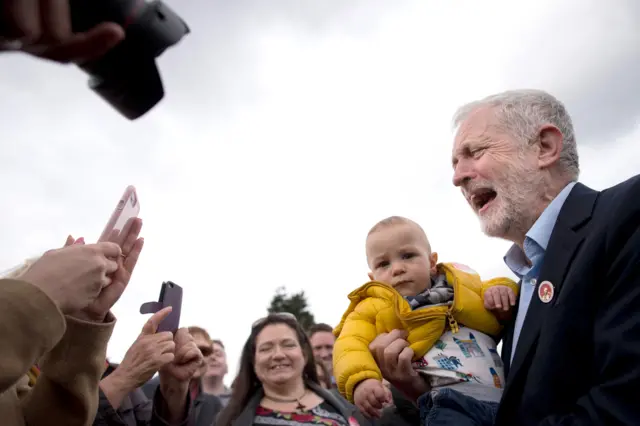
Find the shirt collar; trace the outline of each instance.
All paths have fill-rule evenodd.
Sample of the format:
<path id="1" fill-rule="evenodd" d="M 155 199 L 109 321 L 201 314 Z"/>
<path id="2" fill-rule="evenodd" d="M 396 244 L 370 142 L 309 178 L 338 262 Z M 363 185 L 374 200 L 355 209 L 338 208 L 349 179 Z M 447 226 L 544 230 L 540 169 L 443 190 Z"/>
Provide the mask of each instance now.
<path id="1" fill-rule="evenodd" d="M 511 246 L 504 257 L 504 262 L 517 276 L 522 277 L 530 267 L 528 260 L 534 261 L 534 257 L 537 257 L 546 251 L 550 237 L 558 217 L 561 210 L 576 182 L 569 182 L 563 189 L 551 202 L 546 208 L 527 233 L 525 237 L 524 246 L 524 252 L 520 247 L 515 244 Z"/>

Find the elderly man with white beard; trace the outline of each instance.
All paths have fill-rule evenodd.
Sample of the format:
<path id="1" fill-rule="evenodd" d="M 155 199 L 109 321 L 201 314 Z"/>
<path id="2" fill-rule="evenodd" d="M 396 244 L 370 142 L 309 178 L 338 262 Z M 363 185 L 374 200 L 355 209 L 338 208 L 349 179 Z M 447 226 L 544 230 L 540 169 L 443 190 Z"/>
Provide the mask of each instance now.
<path id="1" fill-rule="evenodd" d="M 640 407 L 636 397 L 640 384 L 640 176 L 635 177 L 603 191 L 595 191 L 578 182 L 579 162 L 572 120 L 562 103 L 546 92 L 534 90 L 519 90 L 500 93 L 461 107 L 454 117 L 456 132 L 452 154 L 453 179 L 478 217 L 485 234 L 513 242 L 503 261 L 520 279 L 521 288 L 515 319 L 504 328 L 502 359 L 508 377 L 499 408 L 492 423 L 499 426 L 640 425 Z M 428 423 L 430 408 L 435 405 L 454 411 L 464 409 L 469 400 L 451 393 L 447 398 L 434 391 L 410 368 L 412 353 L 399 331 L 378 337 L 370 346 L 385 378 L 420 405 L 422 418 Z"/>

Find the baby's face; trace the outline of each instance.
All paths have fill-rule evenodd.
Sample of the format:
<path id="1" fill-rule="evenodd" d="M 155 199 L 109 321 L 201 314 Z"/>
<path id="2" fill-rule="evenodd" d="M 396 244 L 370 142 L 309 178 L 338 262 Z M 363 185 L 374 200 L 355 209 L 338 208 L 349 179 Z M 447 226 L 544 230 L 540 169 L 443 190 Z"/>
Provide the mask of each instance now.
<path id="1" fill-rule="evenodd" d="M 431 286 L 431 275 L 436 273 L 436 255 L 430 253 L 426 237 L 415 225 L 401 223 L 383 227 L 373 233 L 368 237 L 366 247 L 368 264 L 371 269 L 370 277 L 374 280 L 393 286 L 402 296 L 415 296 Z"/>

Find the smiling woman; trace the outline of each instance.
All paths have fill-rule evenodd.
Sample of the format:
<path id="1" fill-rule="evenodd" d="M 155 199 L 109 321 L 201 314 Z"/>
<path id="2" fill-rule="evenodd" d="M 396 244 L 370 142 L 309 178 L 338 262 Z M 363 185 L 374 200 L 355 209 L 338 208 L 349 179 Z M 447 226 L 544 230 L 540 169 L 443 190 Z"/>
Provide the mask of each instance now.
<path id="1" fill-rule="evenodd" d="M 276 423 L 287 426 L 327 424 L 338 426 L 369 425 L 353 406 L 339 396 L 326 390 L 320 385 L 311 346 L 307 337 L 293 315 L 284 313 L 272 314 L 255 322 L 243 349 L 240 362 L 240 367 L 229 403 L 216 422 L 216 426 L 265 425 Z"/>

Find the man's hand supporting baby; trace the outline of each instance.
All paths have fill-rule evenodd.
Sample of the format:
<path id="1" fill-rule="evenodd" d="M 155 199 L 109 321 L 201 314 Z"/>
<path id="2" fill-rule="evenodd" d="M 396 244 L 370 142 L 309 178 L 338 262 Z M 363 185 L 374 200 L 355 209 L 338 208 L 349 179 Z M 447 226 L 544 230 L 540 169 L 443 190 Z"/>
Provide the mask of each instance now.
<path id="1" fill-rule="evenodd" d="M 419 397 L 430 390 L 430 386 L 422 375 L 415 371 L 412 365 L 412 360 L 414 353 L 406 339 L 407 335 L 407 331 L 395 329 L 388 333 L 384 333 L 377 336 L 370 344 L 369 348 L 384 378 L 388 381 L 411 401 L 415 403 Z"/>
<path id="2" fill-rule="evenodd" d="M 390 390 L 380 381 L 376 379 L 366 379 L 357 385 L 354 392 L 354 402 L 359 411 L 368 417 L 380 418 L 382 409 L 393 401 Z"/>
<path id="3" fill-rule="evenodd" d="M 511 319 L 513 308 L 517 302 L 515 293 L 509 286 L 497 285 L 487 288 L 484 292 L 484 307 L 495 315 L 498 320 L 503 321 Z"/>

